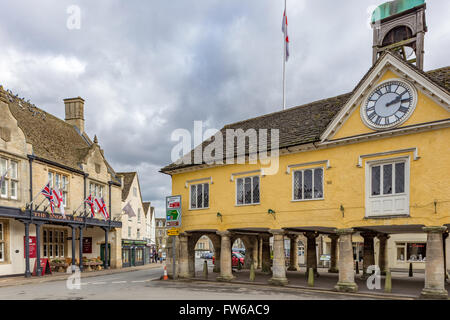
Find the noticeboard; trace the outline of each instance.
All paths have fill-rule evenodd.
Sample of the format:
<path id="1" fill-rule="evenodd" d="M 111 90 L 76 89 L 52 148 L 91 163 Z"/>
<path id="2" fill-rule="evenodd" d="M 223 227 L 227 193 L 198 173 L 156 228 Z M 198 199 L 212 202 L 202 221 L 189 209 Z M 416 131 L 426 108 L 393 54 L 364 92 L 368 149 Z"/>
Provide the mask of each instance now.
<path id="1" fill-rule="evenodd" d="M 166 227 L 177 228 L 181 227 L 181 195 L 176 195 L 178 196 L 170 196 L 166 197 Z"/>

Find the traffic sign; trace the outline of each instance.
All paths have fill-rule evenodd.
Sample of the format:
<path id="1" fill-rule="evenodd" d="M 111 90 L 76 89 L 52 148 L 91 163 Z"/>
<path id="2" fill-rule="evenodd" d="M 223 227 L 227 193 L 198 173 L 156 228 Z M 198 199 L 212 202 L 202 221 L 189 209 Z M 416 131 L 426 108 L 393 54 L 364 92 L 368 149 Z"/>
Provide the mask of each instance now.
<path id="1" fill-rule="evenodd" d="M 170 236 L 178 236 L 180 232 L 179 233 L 179 229 L 173 228 L 172 229 L 168 229 L 167 231 L 167 235 Z"/>
<path id="2" fill-rule="evenodd" d="M 177 228 L 181 227 L 181 203 L 182 205 L 181 199 L 181 195 L 177 195 L 175 196 L 170 196 L 166 197 L 166 227 L 177 227 Z"/>

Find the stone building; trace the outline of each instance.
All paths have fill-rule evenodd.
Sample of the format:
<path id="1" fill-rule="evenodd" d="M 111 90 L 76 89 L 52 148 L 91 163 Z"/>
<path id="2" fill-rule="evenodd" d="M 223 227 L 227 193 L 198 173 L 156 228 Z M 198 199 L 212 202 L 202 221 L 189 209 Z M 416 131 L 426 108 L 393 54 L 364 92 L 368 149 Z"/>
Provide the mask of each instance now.
<path id="1" fill-rule="evenodd" d="M 450 66 L 424 72 L 424 36 L 427 31 L 424 0 L 396 0 L 380 6 L 373 14 L 373 62 L 366 73 L 350 92 L 337 96 L 227 125 L 218 133 L 178 161 L 160 169 L 172 177 L 172 194 L 182 196 L 183 221 L 177 249 L 178 276 L 195 277 L 194 248 L 199 238 L 205 234 L 211 239 L 215 248 L 220 282 L 234 279 L 231 266 L 231 246 L 237 238 L 241 238 L 246 248 L 246 257 L 264 272 L 271 272 L 270 283 L 280 285 L 288 283 L 285 262 L 284 239 L 290 239 L 291 252 L 297 252 L 298 238 L 303 235 L 306 243 L 306 270 L 313 269 L 317 276 L 317 239 L 321 234 L 330 238 L 330 272 L 338 272 L 335 290 L 355 292 L 359 289 L 355 281 L 355 252 L 362 248 L 362 279 L 369 277 L 368 267 L 377 263 L 382 273 L 387 272 L 393 263 L 387 250 L 389 238 L 415 234 L 426 239 L 425 281 L 421 296 L 447 299 L 445 254 L 448 247 L 448 236 L 450 201 L 450 148 Z M 227 146 L 226 135 L 236 131 L 245 134 L 240 145 Z M 263 158 L 253 162 L 258 140 L 269 143 L 262 147 Z M 204 150 L 215 156 L 215 161 L 195 161 Z M 291 255 L 288 270 L 298 271 L 297 255 Z M 404 240 L 398 250 L 398 256 L 408 256 L 408 243 Z M 416 257 L 420 256 L 422 247 L 409 247 Z M 357 236 L 362 241 L 355 249 L 353 239 Z M 267 146 L 272 157 L 263 157 Z M 273 253 L 269 249 L 270 237 L 273 242 Z"/>
<path id="2" fill-rule="evenodd" d="M 147 241 L 147 246 L 149 247 L 150 253 L 152 253 L 156 250 L 155 227 L 156 229 L 155 212 L 155 208 L 151 206 L 151 202 L 143 202 L 143 207 L 146 220 L 146 236 L 145 240 Z"/>
<path id="3" fill-rule="evenodd" d="M 166 219 L 164 218 L 155 218 L 156 225 L 155 229 L 156 249 L 159 253 L 161 253 L 165 250 L 167 242 L 167 229 L 165 225 Z"/>
<path id="4" fill-rule="evenodd" d="M 29 277 L 35 268 L 40 276 L 40 265 L 37 259 L 46 258 L 51 262 L 56 259 L 84 268 L 81 257 L 90 258 L 101 258 L 105 267 L 121 268 L 121 223 L 116 220 L 121 210 L 121 184 L 114 170 L 108 163 L 96 137 L 92 141 L 84 130 L 84 101 L 81 97 L 64 100 L 65 113 L 65 122 L 0 87 L 0 177 L 7 171 L 1 187 L 0 204 L 0 275 L 24 274 Z M 49 181 L 52 188 L 59 188 L 62 192 L 65 217 L 58 208 L 51 214 L 48 201 L 40 192 Z M 93 218 L 84 201 L 89 194 L 104 199 L 111 218 L 106 220 L 98 211 Z"/>

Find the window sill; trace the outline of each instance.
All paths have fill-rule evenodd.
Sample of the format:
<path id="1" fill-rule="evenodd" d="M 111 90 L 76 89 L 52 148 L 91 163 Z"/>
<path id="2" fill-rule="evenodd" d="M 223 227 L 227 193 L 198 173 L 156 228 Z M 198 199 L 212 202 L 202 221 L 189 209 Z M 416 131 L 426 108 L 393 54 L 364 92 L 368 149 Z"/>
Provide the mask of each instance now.
<path id="1" fill-rule="evenodd" d="M 291 202 L 302 202 L 317 201 L 323 201 L 326 199 L 322 198 L 319 198 L 315 199 L 305 199 L 295 200 L 291 200 Z"/>
<path id="2" fill-rule="evenodd" d="M 207 208 L 190 208 L 187 210 L 191 211 L 206 210 L 210 209 L 210 207 L 205 207 Z"/>
<path id="3" fill-rule="evenodd" d="M 410 215 L 408 214 L 399 214 L 395 215 L 391 215 L 375 216 L 365 216 L 364 219 L 384 219 L 401 218 L 410 218 Z"/>
<path id="4" fill-rule="evenodd" d="M 262 204 L 260 203 L 254 203 L 250 204 L 236 204 L 235 207 L 242 207 L 253 206 L 257 206 Z"/>

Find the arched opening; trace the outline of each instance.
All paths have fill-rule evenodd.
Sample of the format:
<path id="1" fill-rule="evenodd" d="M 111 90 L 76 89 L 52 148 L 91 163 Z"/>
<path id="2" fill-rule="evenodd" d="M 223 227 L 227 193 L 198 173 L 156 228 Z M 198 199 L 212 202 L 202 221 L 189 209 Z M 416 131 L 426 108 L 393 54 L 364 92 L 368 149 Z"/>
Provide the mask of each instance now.
<path id="1" fill-rule="evenodd" d="M 194 265 L 194 273 L 196 276 L 200 276 L 204 274 L 205 270 L 204 269 L 204 265 L 206 261 L 206 264 L 208 269 L 208 273 L 212 272 L 214 267 L 214 263 L 213 262 L 215 258 L 216 253 L 216 249 L 211 238 L 205 234 L 199 237 L 195 244 L 194 249 L 195 262 Z"/>
<path id="2" fill-rule="evenodd" d="M 397 26 L 388 32 L 384 38 L 382 43 L 383 47 L 387 46 L 406 40 L 411 39 L 413 36 L 412 31 L 409 27 L 405 26 Z"/>
<path id="3" fill-rule="evenodd" d="M 397 26 L 391 30 L 387 33 L 383 40 L 382 46 L 391 48 L 389 50 L 401 57 L 403 59 L 411 63 L 416 63 L 416 41 L 405 41 L 413 38 L 413 32 L 409 27 L 405 26 Z M 398 44 L 398 46 L 395 45 Z"/>
<path id="4" fill-rule="evenodd" d="M 241 238 L 236 238 L 232 244 L 232 257 L 231 255 L 232 261 L 232 268 L 235 268 L 239 270 L 245 267 L 246 248 L 244 242 Z"/>

